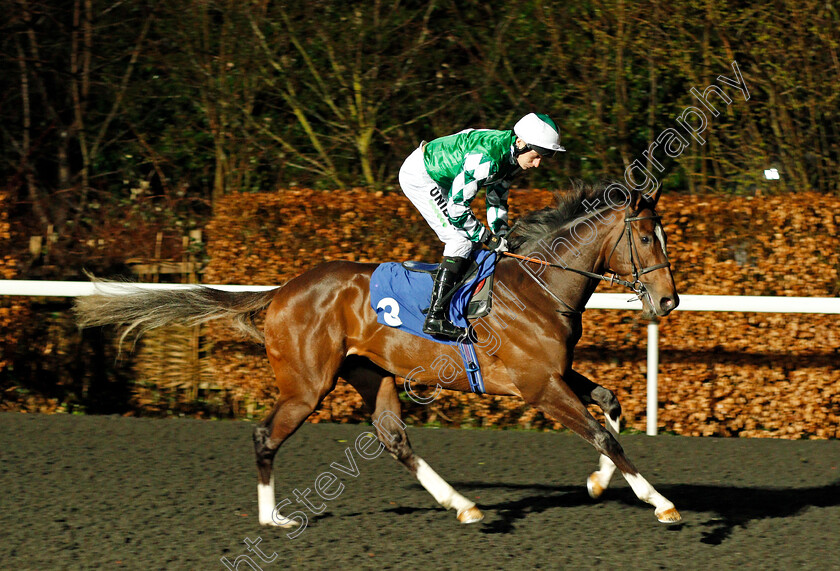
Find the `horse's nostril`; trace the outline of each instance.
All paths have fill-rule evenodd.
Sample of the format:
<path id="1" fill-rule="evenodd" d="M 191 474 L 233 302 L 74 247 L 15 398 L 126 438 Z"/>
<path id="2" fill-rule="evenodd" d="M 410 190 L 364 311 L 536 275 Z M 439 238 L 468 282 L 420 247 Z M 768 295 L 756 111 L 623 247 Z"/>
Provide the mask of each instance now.
<path id="1" fill-rule="evenodd" d="M 673 299 L 668 297 L 663 297 L 660 302 L 660 308 L 664 311 L 669 311 L 673 309 L 676 305 Z"/>

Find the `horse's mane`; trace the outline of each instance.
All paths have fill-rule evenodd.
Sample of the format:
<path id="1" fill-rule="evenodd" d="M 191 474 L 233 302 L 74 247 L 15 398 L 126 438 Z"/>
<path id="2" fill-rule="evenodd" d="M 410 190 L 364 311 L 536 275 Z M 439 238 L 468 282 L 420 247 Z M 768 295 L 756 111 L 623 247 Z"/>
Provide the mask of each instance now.
<path id="1" fill-rule="evenodd" d="M 510 247 L 512 252 L 517 252 L 525 245 L 529 245 L 556 232 L 573 221 L 583 216 L 589 216 L 592 212 L 602 210 L 608 207 L 604 194 L 609 188 L 613 181 L 605 181 L 594 183 L 588 183 L 578 180 L 573 180 L 570 190 L 554 192 L 555 202 L 554 206 L 530 212 L 518 219 L 509 238 Z M 624 201 L 623 196 L 616 201 L 620 203 Z M 584 200 L 589 204 L 589 210 L 584 204 Z M 593 211 L 592 205 L 597 205 Z"/>

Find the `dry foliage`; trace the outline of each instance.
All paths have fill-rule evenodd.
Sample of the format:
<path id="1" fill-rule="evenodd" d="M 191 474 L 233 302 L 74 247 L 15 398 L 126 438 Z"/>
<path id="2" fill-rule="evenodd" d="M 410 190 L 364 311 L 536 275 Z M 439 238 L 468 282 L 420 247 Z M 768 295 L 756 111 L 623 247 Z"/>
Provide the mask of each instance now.
<path id="1" fill-rule="evenodd" d="M 0 372 L 9 367 L 12 356 L 19 340 L 18 332 L 21 324 L 30 313 L 30 304 L 27 298 L 3 296 L 0 300 Z M 12 237 L 8 214 L 10 203 L 9 195 L 5 191 L 0 191 L 0 252 L 11 252 Z M 0 279 L 7 280 L 17 278 L 16 260 L 13 256 L 5 254 L 0 256 Z"/>
<path id="2" fill-rule="evenodd" d="M 677 434 L 797 438 L 835 438 L 840 436 L 840 372 L 836 367 L 840 337 L 836 317 L 819 315 L 676 312 L 661 323 L 660 428 Z M 840 287 L 838 243 L 840 200 L 811 192 L 793 195 L 766 197 L 665 196 L 660 203 L 679 292 L 686 294 L 837 296 Z M 410 259 L 435 260 L 441 247 L 406 199 L 398 194 L 373 194 L 360 190 L 337 192 L 297 190 L 276 193 L 236 195 L 225 199 L 208 231 L 211 261 L 204 278 L 207 283 L 278 284 L 322 262 L 335 259 L 378 262 Z M 576 368 L 617 393 L 624 409 L 626 425 L 643 431 L 645 422 L 645 325 L 636 312 L 590 311 L 584 315 L 585 332 L 577 353 Z M 474 426 L 556 428 L 560 426 L 511 397 L 483 397 L 447 392 L 427 407 L 405 402 L 406 415 L 415 421 Z M 272 404 L 272 376 L 260 348 L 230 340 L 230 335 L 216 330 L 212 361 L 218 384 L 230 390 L 241 411 L 258 412 Z M 367 418 L 360 400 L 351 387 L 342 381 L 309 420 L 347 422 Z M 514 216 L 552 203 L 547 191 L 513 191 L 510 208 Z"/>

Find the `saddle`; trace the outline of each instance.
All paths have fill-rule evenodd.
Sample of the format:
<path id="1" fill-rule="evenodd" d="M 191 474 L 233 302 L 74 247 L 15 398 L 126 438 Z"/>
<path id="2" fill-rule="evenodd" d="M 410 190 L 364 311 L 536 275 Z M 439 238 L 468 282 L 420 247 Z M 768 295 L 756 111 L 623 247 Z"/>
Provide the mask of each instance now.
<path id="1" fill-rule="evenodd" d="M 410 262 L 401 263 L 390 262 L 381 264 L 371 274 L 370 289 L 370 303 L 379 323 L 405 331 L 418 336 L 448 344 L 456 343 L 434 338 L 424 333 L 422 329 L 430 299 L 437 265 L 424 263 Z M 478 251 L 470 267 L 462 280 L 462 284 L 453 289 L 454 293 L 450 302 L 449 317 L 455 325 L 466 328 L 469 324 L 468 319 L 483 317 L 491 311 L 492 275 L 495 268 L 496 254 L 486 251 Z"/>
<path id="2" fill-rule="evenodd" d="M 472 294 L 467 307 L 466 318 L 471 319 L 483 317 L 489 314 L 492 308 L 492 293 L 494 282 L 492 273 L 476 283 L 472 290 Z M 428 274 L 434 277 L 440 264 L 435 264 L 412 261 L 407 261 L 400 264 L 408 271 Z M 455 287 L 456 290 L 474 280 L 479 270 L 479 265 L 471 258 L 469 267 L 460 281 Z M 428 307 L 423 310 L 423 314 L 428 313 Z"/>
<path id="3" fill-rule="evenodd" d="M 438 264 L 411 262 L 380 264 L 372 273 L 370 281 L 370 305 L 377 315 L 377 322 L 396 329 L 443 344 L 456 345 L 462 359 L 471 390 L 480 394 L 486 392 L 475 346 L 476 339 L 472 338 L 453 341 L 434 338 L 422 331 L 424 316 L 427 311 L 434 280 L 433 274 L 438 270 Z M 449 315 L 453 323 L 460 327 L 468 327 L 469 319 L 482 317 L 490 313 L 494 271 L 497 254 L 486 251 L 478 251 L 461 281 L 453 290 L 454 294 L 450 302 Z"/>

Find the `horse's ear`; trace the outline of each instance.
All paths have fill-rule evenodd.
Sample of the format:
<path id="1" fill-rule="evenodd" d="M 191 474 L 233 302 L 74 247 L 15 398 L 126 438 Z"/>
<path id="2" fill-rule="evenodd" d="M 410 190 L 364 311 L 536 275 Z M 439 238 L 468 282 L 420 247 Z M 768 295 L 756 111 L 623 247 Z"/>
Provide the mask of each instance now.
<path id="1" fill-rule="evenodd" d="M 629 207 L 631 212 L 635 213 L 639 212 L 644 202 L 644 196 L 642 192 L 636 188 L 632 188 L 630 192 L 630 200 Z"/>
<path id="2" fill-rule="evenodd" d="M 661 195 L 662 187 L 660 183 L 654 190 L 645 195 L 646 200 L 647 200 L 655 207 Z"/>
<path id="3" fill-rule="evenodd" d="M 661 185 L 655 189 L 646 194 L 645 191 L 637 188 L 632 188 L 630 202 L 630 207 L 633 212 L 638 212 L 646 206 L 651 207 L 655 207 L 661 194 Z"/>

